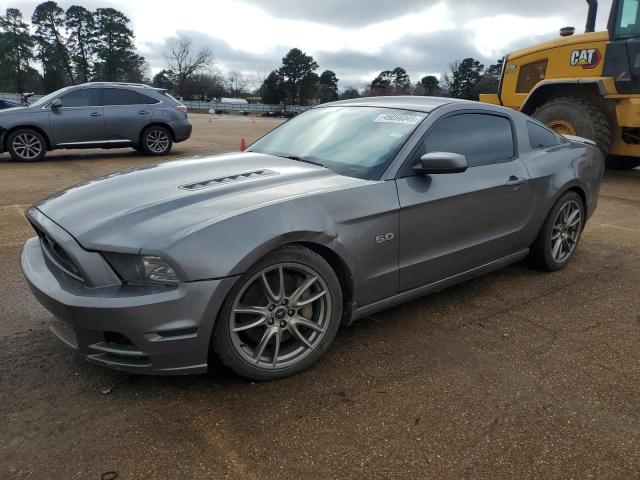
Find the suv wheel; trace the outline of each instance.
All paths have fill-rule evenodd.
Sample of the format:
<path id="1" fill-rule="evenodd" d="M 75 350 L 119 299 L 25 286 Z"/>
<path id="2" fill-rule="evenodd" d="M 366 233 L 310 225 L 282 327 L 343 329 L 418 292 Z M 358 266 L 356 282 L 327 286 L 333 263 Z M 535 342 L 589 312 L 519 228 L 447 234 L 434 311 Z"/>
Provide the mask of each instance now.
<path id="1" fill-rule="evenodd" d="M 268 380 L 286 377 L 299 372 L 316 362 L 325 352 L 333 340 L 340 325 L 342 310 L 342 296 L 339 281 L 329 264 L 319 254 L 300 246 L 286 246 L 268 255 L 243 275 L 233 288 L 224 304 L 216 323 L 213 341 L 214 350 L 225 365 L 241 376 L 257 380 Z"/>
<path id="2" fill-rule="evenodd" d="M 27 129 L 20 129 L 11 133 L 7 140 L 7 149 L 13 159 L 23 162 L 33 162 L 42 160 L 46 154 L 47 148 L 46 142 L 43 136 L 35 130 Z"/>
<path id="3" fill-rule="evenodd" d="M 141 145 L 145 152 L 150 155 L 157 156 L 167 155 L 171 151 L 172 145 L 172 138 L 171 134 L 167 128 L 160 126 L 151 126 L 144 130 L 141 137 Z"/>

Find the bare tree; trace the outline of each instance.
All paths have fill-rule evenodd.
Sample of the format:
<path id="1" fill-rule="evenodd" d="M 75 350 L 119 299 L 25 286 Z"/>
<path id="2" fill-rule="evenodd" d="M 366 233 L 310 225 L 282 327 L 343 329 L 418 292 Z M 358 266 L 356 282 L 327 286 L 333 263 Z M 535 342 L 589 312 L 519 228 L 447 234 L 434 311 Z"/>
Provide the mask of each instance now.
<path id="1" fill-rule="evenodd" d="M 211 69 L 214 63 L 214 58 L 213 53 L 209 47 L 202 47 L 196 52 L 194 49 L 192 39 L 183 35 L 181 35 L 176 38 L 172 38 L 168 42 L 169 51 L 166 56 L 169 69 L 175 72 L 176 77 L 176 90 L 178 95 L 182 96 L 186 81 L 194 74 Z"/>
<path id="2" fill-rule="evenodd" d="M 238 98 L 245 94 L 247 90 L 248 81 L 240 72 L 236 71 L 230 71 L 227 75 L 225 82 L 227 90 L 231 97 Z"/>

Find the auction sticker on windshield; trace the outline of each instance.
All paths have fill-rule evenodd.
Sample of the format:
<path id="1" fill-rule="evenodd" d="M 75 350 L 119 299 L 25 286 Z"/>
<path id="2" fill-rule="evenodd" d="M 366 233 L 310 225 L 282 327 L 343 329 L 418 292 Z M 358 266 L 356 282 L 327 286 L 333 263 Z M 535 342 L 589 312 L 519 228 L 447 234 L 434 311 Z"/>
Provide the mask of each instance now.
<path id="1" fill-rule="evenodd" d="M 400 113 L 396 114 L 388 113 L 379 115 L 374 121 L 377 123 L 389 123 L 400 124 L 415 125 L 421 122 L 425 117 L 418 114 L 406 113 Z"/>

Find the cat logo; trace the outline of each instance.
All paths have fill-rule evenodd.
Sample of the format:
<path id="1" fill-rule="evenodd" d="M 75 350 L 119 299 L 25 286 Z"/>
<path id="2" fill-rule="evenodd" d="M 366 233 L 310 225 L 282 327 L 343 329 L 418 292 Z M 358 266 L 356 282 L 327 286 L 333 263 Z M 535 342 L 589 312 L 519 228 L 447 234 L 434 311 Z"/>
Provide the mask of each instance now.
<path id="1" fill-rule="evenodd" d="M 570 62 L 572 66 L 580 66 L 584 69 L 593 69 L 597 67 L 602 59 L 602 56 L 599 50 L 595 48 L 588 49 L 576 50 L 571 53 Z"/>

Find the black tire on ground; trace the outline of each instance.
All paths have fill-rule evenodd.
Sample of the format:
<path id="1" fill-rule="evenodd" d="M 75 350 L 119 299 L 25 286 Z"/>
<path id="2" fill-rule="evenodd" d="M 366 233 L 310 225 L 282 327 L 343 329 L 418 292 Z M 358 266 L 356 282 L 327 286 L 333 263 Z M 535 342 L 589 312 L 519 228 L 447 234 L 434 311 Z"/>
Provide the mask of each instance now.
<path id="1" fill-rule="evenodd" d="M 34 162 L 42 160 L 45 157 L 47 149 L 47 144 L 45 139 L 38 131 L 26 128 L 16 130 L 9 135 L 7 139 L 7 149 L 13 159 L 17 161 L 26 162 Z"/>
<path id="2" fill-rule="evenodd" d="M 635 157 L 615 156 L 609 156 L 606 160 L 606 164 L 607 168 L 623 170 L 630 170 L 640 166 L 640 158 Z"/>
<path id="3" fill-rule="evenodd" d="M 172 136 L 170 131 L 165 127 L 157 125 L 148 126 L 142 133 L 141 138 L 141 146 L 144 152 L 153 156 L 161 156 L 166 155 L 171 151 L 172 145 Z"/>
<path id="4" fill-rule="evenodd" d="M 536 239 L 531 247 L 529 259 L 533 266 L 542 270 L 553 271 L 558 271 L 565 267 L 574 256 L 577 249 L 586 220 L 586 210 L 582 199 L 578 193 L 574 191 L 570 191 L 561 196 L 549 213 Z M 572 207 L 579 209 L 580 223 L 575 226 L 575 230 L 568 229 L 566 232 L 557 228 L 558 222 L 564 212 Z M 559 239 L 561 242 L 561 248 L 565 249 L 565 245 L 574 245 L 566 258 L 557 259 L 554 255 L 554 247 L 557 243 Z M 565 242 L 562 238 L 563 233 L 567 233 L 569 239 L 571 233 L 575 233 L 575 237 L 570 241 Z"/>
<path id="5" fill-rule="evenodd" d="M 588 99 L 579 97 L 558 97 L 551 100 L 537 108 L 532 116 L 539 121 L 550 126 L 560 133 L 569 133 L 566 128 L 575 130 L 575 135 L 595 141 L 599 149 L 606 155 L 612 145 L 612 133 L 608 118 L 602 109 Z"/>
<path id="6" fill-rule="evenodd" d="M 335 337 L 341 323 L 342 309 L 342 293 L 339 281 L 331 266 L 318 254 L 302 246 L 290 245 L 281 248 L 269 254 L 255 264 L 238 280 L 225 301 L 216 321 L 212 342 L 212 353 L 216 354 L 223 364 L 239 375 L 254 380 L 272 380 L 293 375 L 311 366 L 324 354 Z M 273 266 L 284 265 L 304 266 L 319 277 L 326 288 L 323 298 L 324 328 L 323 336 L 315 338 L 312 348 L 302 350 L 307 353 L 295 363 L 279 368 L 275 362 L 273 367 L 259 366 L 256 361 L 251 362 L 238 351 L 238 341 L 234 345 L 232 324 L 237 325 L 232 318 L 234 306 L 250 290 L 246 289 L 259 279 L 261 274 Z M 274 346 L 269 345 L 268 350 L 272 356 L 264 354 L 270 363 L 272 358 L 278 358 L 275 352 L 284 351 L 286 345 L 284 339 L 288 337 L 290 342 L 294 338 L 291 333 L 284 332 L 282 337 L 283 341 L 280 350 L 276 350 Z M 252 330 L 256 339 L 263 338 L 269 327 L 264 323 Z M 295 308 L 293 297 L 285 290 L 281 290 L 289 298 L 290 306 Z M 267 311 L 267 318 L 276 318 L 278 307 L 271 316 Z M 278 291 L 278 283 L 271 281 Z M 294 289 L 298 288 L 299 284 L 293 284 Z"/>

